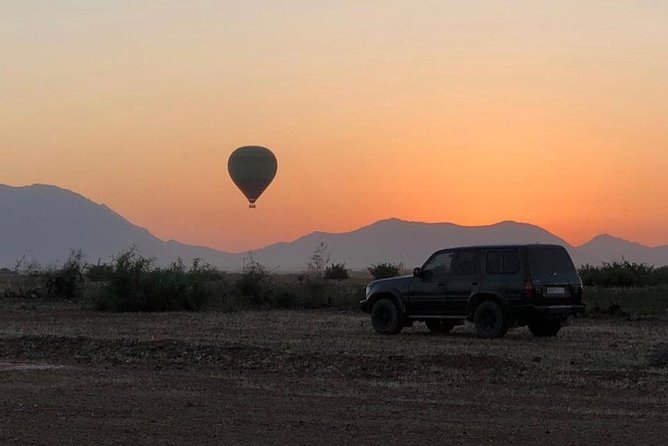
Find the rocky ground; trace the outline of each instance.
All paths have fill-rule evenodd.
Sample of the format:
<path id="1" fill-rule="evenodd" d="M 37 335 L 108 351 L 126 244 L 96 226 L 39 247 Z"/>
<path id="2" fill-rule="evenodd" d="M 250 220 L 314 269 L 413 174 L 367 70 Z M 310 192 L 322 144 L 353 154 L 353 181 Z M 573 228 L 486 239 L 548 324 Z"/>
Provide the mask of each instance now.
<path id="1" fill-rule="evenodd" d="M 536 339 L 525 329 L 512 330 L 503 340 L 478 340 L 470 326 L 457 327 L 449 336 L 433 336 L 420 324 L 393 337 L 375 336 L 365 314 L 327 311 L 274 311 L 230 313 L 112 314 L 88 311 L 75 304 L 3 298 L 0 302 L 0 444 L 522 444 L 664 444 L 668 429 L 668 369 L 661 359 L 668 336 L 668 321 L 658 318 L 636 320 L 578 319 L 553 339 Z"/>

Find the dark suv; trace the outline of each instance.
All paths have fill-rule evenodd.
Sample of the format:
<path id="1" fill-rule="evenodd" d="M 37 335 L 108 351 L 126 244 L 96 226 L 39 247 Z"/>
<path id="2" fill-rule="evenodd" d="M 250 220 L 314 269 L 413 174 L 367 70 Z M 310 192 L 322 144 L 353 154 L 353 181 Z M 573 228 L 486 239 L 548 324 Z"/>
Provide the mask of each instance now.
<path id="1" fill-rule="evenodd" d="M 424 321 L 432 332 L 446 333 L 466 320 L 473 322 L 480 338 L 498 338 L 504 336 L 510 327 L 527 325 L 535 336 L 555 336 L 568 316 L 584 312 L 582 282 L 567 251 L 562 246 L 543 244 L 476 246 L 440 250 L 431 255 L 421 268 L 415 268 L 413 275 L 372 281 L 366 288 L 366 298 L 360 302 L 363 311 L 370 313 L 374 329 L 381 334 L 396 334 L 405 326 L 410 326 L 416 321 Z"/>

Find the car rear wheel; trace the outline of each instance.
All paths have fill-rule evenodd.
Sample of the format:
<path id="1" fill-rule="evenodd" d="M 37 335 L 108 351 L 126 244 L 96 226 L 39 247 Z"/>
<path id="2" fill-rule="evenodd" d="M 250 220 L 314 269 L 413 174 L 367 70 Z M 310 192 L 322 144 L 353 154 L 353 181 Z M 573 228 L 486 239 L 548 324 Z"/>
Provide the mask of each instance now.
<path id="1" fill-rule="evenodd" d="M 403 327 L 400 310 L 392 299 L 384 298 L 376 302 L 372 307 L 371 316 L 372 324 L 375 331 L 380 334 L 387 335 L 393 335 L 399 333 Z"/>
<path id="2" fill-rule="evenodd" d="M 443 319 L 426 319 L 425 323 L 427 327 L 432 333 L 439 334 L 447 334 L 453 329 L 455 325 L 455 321 L 451 320 Z"/>
<path id="3" fill-rule="evenodd" d="M 552 337 L 557 335 L 560 330 L 561 326 L 561 320 L 538 320 L 528 324 L 529 329 L 534 336 L 539 337 Z"/>
<path id="4" fill-rule="evenodd" d="M 504 336 L 508 330 L 508 324 L 507 319 L 501 306 L 494 301 L 488 300 L 479 304 L 474 314 L 474 324 L 477 332 L 480 337 L 489 339 L 496 338 L 500 338 Z"/>

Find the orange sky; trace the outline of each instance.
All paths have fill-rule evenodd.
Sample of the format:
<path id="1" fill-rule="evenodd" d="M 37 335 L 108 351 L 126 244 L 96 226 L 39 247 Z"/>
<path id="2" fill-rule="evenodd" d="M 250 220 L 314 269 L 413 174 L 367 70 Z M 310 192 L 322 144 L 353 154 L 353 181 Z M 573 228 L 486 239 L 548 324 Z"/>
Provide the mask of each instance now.
<path id="1" fill-rule="evenodd" d="M 142 2 L 66 0 L 59 2 L 6 0 L 0 7 L 0 183 L 15 185 L 49 183 L 72 189 L 108 206 L 162 238 L 240 251 L 292 239 L 315 230 L 347 231 L 386 217 L 476 225 L 510 219 L 538 224 L 577 245 L 602 232 L 653 245 L 668 243 L 668 28 L 668 3 L 660 1 L 475 1 L 467 2 L 388 0 L 195 2 L 155 1 Z M 274 150 L 280 163 L 277 178 L 251 211 L 227 175 L 227 157 L 237 146 L 264 145 Z"/>

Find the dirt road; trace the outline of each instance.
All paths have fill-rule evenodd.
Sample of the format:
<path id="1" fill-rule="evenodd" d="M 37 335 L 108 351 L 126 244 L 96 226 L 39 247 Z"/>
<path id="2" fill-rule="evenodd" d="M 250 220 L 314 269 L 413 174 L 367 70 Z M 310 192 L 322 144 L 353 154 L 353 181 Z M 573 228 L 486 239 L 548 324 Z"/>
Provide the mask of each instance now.
<path id="1" fill-rule="evenodd" d="M 647 367 L 647 357 L 654 343 L 668 339 L 667 321 L 608 321 L 578 320 L 555 339 L 536 339 L 525 329 L 512 330 L 503 340 L 487 341 L 477 339 L 470 327 L 457 327 L 450 336 L 433 336 L 421 325 L 390 338 L 374 335 L 366 317 L 354 313 L 277 311 L 224 314 L 108 314 L 85 311 L 74 304 L 27 303 L 5 299 L 0 305 L 0 444 L 589 444 L 664 444 L 668 429 L 668 369 Z"/>

